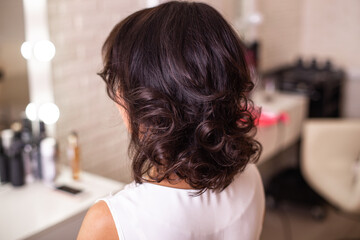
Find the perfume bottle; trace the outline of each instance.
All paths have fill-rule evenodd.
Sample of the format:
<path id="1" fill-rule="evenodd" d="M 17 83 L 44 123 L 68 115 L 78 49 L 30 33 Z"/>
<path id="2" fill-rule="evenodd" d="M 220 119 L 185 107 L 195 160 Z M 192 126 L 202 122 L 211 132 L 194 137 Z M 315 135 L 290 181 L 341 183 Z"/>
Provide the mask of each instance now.
<path id="1" fill-rule="evenodd" d="M 78 134 L 74 131 L 70 133 L 68 137 L 68 157 L 72 170 L 72 175 L 74 180 L 78 180 L 79 179 L 80 171 L 80 154 L 79 143 Z"/>
<path id="2" fill-rule="evenodd" d="M 11 142 L 11 144 L 9 150 L 10 173 L 10 178 L 12 185 L 16 187 L 21 186 L 25 184 L 24 167 L 24 165 L 22 153 L 23 147 L 24 145 L 21 139 L 21 124 L 16 122 L 11 127 L 14 133 L 14 136 Z"/>
<path id="3" fill-rule="evenodd" d="M 39 179 L 39 180 L 43 178 L 42 174 L 43 172 L 42 167 L 42 163 L 40 149 L 40 144 L 42 140 L 46 138 L 46 130 L 44 122 L 40 121 L 39 120 L 38 130 L 38 134 L 34 135 L 33 138 L 31 145 L 32 150 L 31 151 L 31 166 L 33 175 L 35 179 Z"/>
<path id="4" fill-rule="evenodd" d="M 56 168 L 57 160 L 57 144 L 55 139 L 53 138 L 44 138 L 40 143 L 41 162 L 42 170 L 42 179 L 45 183 L 49 183 L 51 184 L 55 179 L 57 171 L 57 166 Z"/>
<path id="5" fill-rule="evenodd" d="M 22 122 L 21 139 L 24 145 L 22 153 L 24 164 L 25 183 L 30 183 L 34 182 L 35 179 L 33 171 L 32 155 L 33 149 L 32 143 L 34 139 L 33 136 L 32 129 L 32 125 L 30 120 L 26 118 L 22 118 Z"/>

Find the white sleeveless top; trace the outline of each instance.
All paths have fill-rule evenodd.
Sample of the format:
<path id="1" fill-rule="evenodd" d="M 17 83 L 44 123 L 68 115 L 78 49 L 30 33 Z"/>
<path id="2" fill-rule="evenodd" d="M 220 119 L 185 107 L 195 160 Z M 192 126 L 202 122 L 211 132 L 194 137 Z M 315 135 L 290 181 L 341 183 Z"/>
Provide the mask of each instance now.
<path id="1" fill-rule="evenodd" d="M 217 240 L 225 239 L 230 240 L 236 239 L 247 240 L 259 239 L 262 228 L 264 212 L 264 192 L 261 179 L 255 164 L 249 164 L 243 172 L 237 176 L 233 182 L 225 189 L 219 193 L 207 190 L 200 196 L 190 196 L 195 190 L 173 188 L 149 183 L 138 184 L 132 183 L 116 194 L 103 199 L 108 205 L 118 232 L 119 239 L 124 240 Z"/>

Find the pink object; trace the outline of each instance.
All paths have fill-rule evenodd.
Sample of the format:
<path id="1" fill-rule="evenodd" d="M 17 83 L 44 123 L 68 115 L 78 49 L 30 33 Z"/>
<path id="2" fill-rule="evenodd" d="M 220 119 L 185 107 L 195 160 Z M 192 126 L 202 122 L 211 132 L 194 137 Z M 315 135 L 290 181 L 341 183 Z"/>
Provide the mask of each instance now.
<path id="1" fill-rule="evenodd" d="M 286 124 L 290 121 L 289 115 L 285 112 L 279 113 L 270 112 L 266 111 L 262 111 L 260 116 L 257 122 L 257 125 L 260 127 L 265 127 L 274 125 L 280 122 Z"/>
<path id="2" fill-rule="evenodd" d="M 279 121 L 286 124 L 289 123 L 290 119 L 290 118 L 288 114 L 289 113 L 284 112 L 282 113 L 281 113 L 279 117 Z"/>

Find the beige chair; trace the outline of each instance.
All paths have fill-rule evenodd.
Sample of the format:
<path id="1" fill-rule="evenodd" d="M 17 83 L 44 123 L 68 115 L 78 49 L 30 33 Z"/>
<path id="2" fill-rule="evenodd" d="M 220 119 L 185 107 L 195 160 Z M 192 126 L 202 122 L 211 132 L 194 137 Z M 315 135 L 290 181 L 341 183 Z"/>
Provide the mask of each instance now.
<path id="1" fill-rule="evenodd" d="M 308 120 L 305 124 L 303 131 L 303 140 L 301 152 L 301 171 L 309 185 L 320 195 L 333 205 L 346 212 L 360 213 L 360 119 L 352 120 L 340 120 L 320 119 L 318 120 Z"/>

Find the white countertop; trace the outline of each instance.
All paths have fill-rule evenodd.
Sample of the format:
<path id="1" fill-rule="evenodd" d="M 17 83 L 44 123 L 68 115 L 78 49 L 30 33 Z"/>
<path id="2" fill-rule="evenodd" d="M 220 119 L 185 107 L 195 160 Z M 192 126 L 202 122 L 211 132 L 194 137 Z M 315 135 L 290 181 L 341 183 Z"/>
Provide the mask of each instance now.
<path id="1" fill-rule="evenodd" d="M 40 182 L 36 182 L 31 184 L 27 184 L 21 187 L 15 188 L 10 184 L 0 185 L 0 239 L 6 240 L 15 239 L 24 239 L 56 225 L 78 214 L 87 210 L 96 200 L 109 194 L 121 190 L 125 184 L 99 176 L 90 173 L 82 172 L 79 181 L 74 181 L 71 176 L 71 171 L 67 168 L 63 168 L 61 175 L 57 179 L 55 183 L 59 185 L 64 184 L 84 190 L 83 192 L 74 196 L 52 188 Z"/>
<path id="2" fill-rule="evenodd" d="M 252 97 L 252 99 L 256 106 L 262 107 L 262 111 L 271 112 L 275 114 L 280 114 L 285 113 L 288 117 L 288 122 L 282 122 L 280 121 L 273 125 L 269 126 L 258 126 L 256 138 L 263 146 L 263 151 L 259 163 L 261 163 L 269 159 L 277 153 L 294 143 L 298 140 L 301 134 L 302 126 L 304 121 L 307 117 L 308 105 L 308 99 L 302 95 L 292 93 L 274 92 L 269 96 L 269 94 L 263 91 L 256 91 Z"/>

